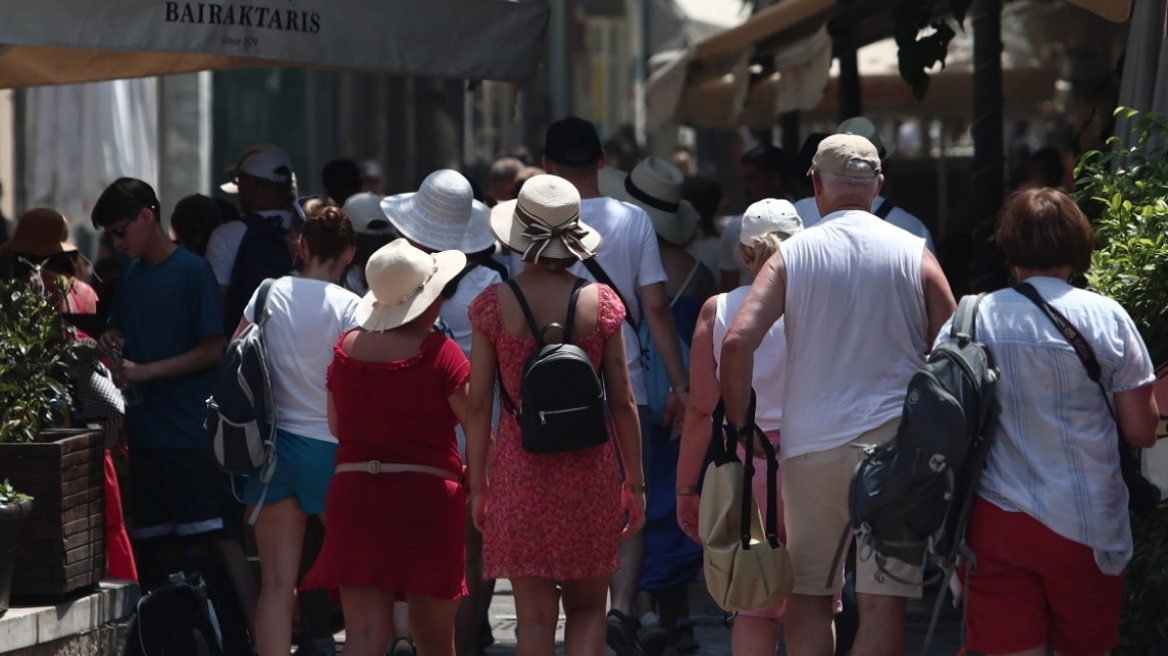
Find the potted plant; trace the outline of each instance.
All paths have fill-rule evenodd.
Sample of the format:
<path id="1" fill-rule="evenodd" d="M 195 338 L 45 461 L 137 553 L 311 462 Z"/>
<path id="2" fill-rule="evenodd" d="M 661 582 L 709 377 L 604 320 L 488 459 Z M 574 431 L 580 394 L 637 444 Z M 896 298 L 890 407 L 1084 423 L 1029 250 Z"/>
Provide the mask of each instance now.
<path id="1" fill-rule="evenodd" d="M 1087 278 L 1090 288 L 1119 302 L 1135 321 L 1155 365 L 1168 361 L 1168 118 L 1161 115 L 1140 113 L 1120 107 L 1116 113 L 1125 119 L 1130 129 L 1121 137 L 1111 137 L 1105 150 L 1085 153 L 1075 171 L 1079 202 L 1093 222 L 1098 243 Z M 1168 640 L 1168 560 L 1164 555 L 1168 548 L 1168 510 L 1158 510 L 1146 517 L 1132 517 L 1135 552 L 1127 571 L 1119 654 L 1146 655 Z M 1168 407 L 1159 407 L 1162 417 L 1168 414 Z"/>
<path id="2" fill-rule="evenodd" d="M 104 445 L 100 431 L 69 429 L 71 391 L 79 372 L 95 365 L 97 354 L 93 345 L 79 339 L 55 307 L 56 289 L 46 290 L 35 276 L 32 285 L 20 281 L 0 282 L 0 473 L 19 489 L 38 498 L 36 507 L 22 524 L 23 538 L 15 554 L 20 566 L 13 576 L 12 595 L 61 596 L 99 581 L 105 573 L 104 516 Z"/>
<path id="3" fill-rule="evenodd" d="M 4 614 L 8 609 L 17 549 L 22 521 L 32 512 L 32 496 L 17 492 L 7 479 L 0 487 L 0 615 Z"/>

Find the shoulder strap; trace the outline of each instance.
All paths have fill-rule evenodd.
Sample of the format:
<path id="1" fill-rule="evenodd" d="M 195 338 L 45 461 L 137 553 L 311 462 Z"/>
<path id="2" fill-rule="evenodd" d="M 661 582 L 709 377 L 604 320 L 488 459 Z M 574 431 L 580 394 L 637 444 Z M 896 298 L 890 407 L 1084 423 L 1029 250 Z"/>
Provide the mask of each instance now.
<path id="1" fill-rule="evenodd" d="M 976 322 L 979 306 L 986 293 L 974 295 L 968 295 L 961 298 L 955 313 L 951 327 L 951 337 L 968 342 L 976 340 Z"/>
<path id="2" fill-rule="evenodd" d="M 538 348 L 545 346 L 540 329 L 525 297 L 515 280 L 509 279 L 505 282 L 513 292 L 518 302 L 527 322 L 533 337 L 537 344 Z"/>
<path id="3" fill-rule="evenodd" d="M 702 266 L 701 261 L 695 261 L 694 265 L 687 276 L 676 294 L 670 302 L 670 308 L 673 308 L 676 303 L 681 297 L 689 286 Z"/>
<path id="4" fill-rule="evenodd" d="M 566 323 L 563 329 L 563 343 L 567 344 L 571 342 L 571 335 L 574 324 L 577 303 L 580 293 L 586 282 L 583 278 L 577 278 L 572 290 L 569 300 Z"/>
<path id="5" fill-rule="evenodd" d="M 1118 422 L 1108 394 L 1101 381 L 1101 366 L 1090 345 L 1077 328 L 1065 316 L 1043 299 L 1035 287 L 1029 283 L 1021 282 L 1012 286 L 1013 289 L 1038 306 L 1056 327 L 1059 332 L 1072 347 L 1087 371 L 1088 377 L 1099 386 L 1104 398 L 1105 403 L 1113 419 Z"/>
<path id="6" fill-rule="evenodd" d="M 262 327 L 270 317 L 271 313 L 270 309 L 266 307 L 268 295 L 276 279 L 269 278 L 262 282 L 257 290 L 256 301 L 253 314 L 256 324 Z"/>
<path id="7" fill-rule="evenodd" d="M 883 220 L 887 220 L 887 218 L 891 212 L 897 206 L 889 199 L 885 198 L 874 213 L 878 217 Z"/>
<path id="8" fill-rule="evenodd" d="M 606 285 L 612 289 L 624 306 L 626 311 L 625 316 L 625 320 L 636 330 L 637 326 L 632 316 L 631 307 L 627 300 L 624 298 L 620 290 L 597 261 L 593 258 L 589 258 L 582 261 L 586 269 L 592 274 L 596 281 Z"/>
<path id="9" fill-rule="evenodd" d="M 448 300 L 453 297 L 457 290 L 460 283 L 465 276 L 481 265 L 480 263 L 468 260 L 466 266 L 453 278 L 449 281 L 443 289 L 441 295 L 444 300 Z"/>

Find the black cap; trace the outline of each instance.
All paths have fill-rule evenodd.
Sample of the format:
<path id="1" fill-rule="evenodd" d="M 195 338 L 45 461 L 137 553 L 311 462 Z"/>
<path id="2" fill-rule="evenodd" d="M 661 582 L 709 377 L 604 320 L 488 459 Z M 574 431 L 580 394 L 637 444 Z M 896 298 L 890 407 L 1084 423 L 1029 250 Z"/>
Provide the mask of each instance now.
<path id="1" fill-rule="evenodd" d="M 820 143 L 831 134 L 826 133 L 813 133 L 807 137 L 802 146 L 795 163 L 796 169 L 795 173 L 797 177 L 806 176 L 812 165 L 812 161 Z"/>
<path id="2" fill-rule="evenodd" d="M 546 134 L 544 155 L 551 162 L 569 166 L 585 166 L 597 163 L 603 155 L 603 150 L 595 127 L 591 122 L 575 116 L 570 116 L 554 123 L 549 127 Z"/>

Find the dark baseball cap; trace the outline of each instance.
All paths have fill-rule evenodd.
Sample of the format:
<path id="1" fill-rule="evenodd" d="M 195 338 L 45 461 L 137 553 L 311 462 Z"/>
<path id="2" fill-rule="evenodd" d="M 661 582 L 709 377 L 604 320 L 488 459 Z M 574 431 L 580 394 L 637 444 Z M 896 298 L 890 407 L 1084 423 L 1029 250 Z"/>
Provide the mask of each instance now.
<path id="1" fill-rule="evenodd" d="M 552 162 L 569 166 L 586 166 L 597 162 L 603 157 L 603 149 L 595 127 L 590 121 L 574 116 L 570 116 L 550 125 L 546 134 L 544 155 Z"/>

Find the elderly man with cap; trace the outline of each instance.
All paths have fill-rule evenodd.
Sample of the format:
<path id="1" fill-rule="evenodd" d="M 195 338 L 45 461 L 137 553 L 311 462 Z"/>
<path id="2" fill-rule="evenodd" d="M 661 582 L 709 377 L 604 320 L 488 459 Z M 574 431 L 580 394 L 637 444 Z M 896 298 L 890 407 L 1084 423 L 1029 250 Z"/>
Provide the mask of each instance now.
<path id="1" fill-rule="evenodd" d="M 883 196 L 877 195 L 872 201 L 871 212 L 878 217 L 925 240 L 930 251 L 936 253 L 931 232 L 919 219 Z M 881 160 L 882 168 L 887 168 L 887 162 L 896 152 L 895 144 L 887 144 L 883 141 L 877 128 L 871 121 L 863 117 L 856 117 L 846 120 L 838 126 L 836 134 L 851 134 L 863 137 L 871 142 L 876 149 Z M 795 206 L 808 228 L 820 222 L 821 217 L 814 195 L 795 202 Z"/>
<path id="2" fill-rule="evenodd" d="M 273 144 L 259 144 L 248 149 L 237 163 L 223 171 L 230 179 L 220 187 L 224 192 L 238 195 L 240 209 L 245 215 L 242 220 L 223 223 L 210 234 L 205 257 L 211 265 L 218 283 L 223 303 L 224 335 L 233 334 L 254 291 L 264 279 L 281 277 L 293 271 L 292 252 L 287 242 L 293 219 L 294 179 L 291 157 L 281 148 Z"/>
<path id="3" fill-rule="evenodd" d="M 833 597 L 843 586 L 842 574 L 826 587 L 834 548 L 848 522 L 847 488 L 863 452 L 853 445 L 886 443 L 895 436 L 909 379 L 917 371 L 941 327 L 954 311 L 955 303 L 944 273 L 922 239 L 887 223 L 869 211 L 884 182 L 877 148 L 864 137 L 846 134 L 829 136 L 820 145 L 810 167 L 817 207 L 823 217 L 816 229 L 804 231 L 785 241 L 760 272 L 722 343 L 720 382 L 728 418 L 736 427 L 745 425 L 756 352 L 777 320 L 786 317 L 787 379 L 798 383 L 785 387 L 782 422 L 783 492 L 789 548 L 796 582 L 786 608 L 786 643 L 792 656 L 830 656 L 833 652 Z M 907 599 L 920 597 L 920 586 L 905 586 L 888 577 L 877 577 L 873 558 L 858 561 L 856 579 L 861 626 L 852 653 L 857 656 L 904 655 Z M 889 568 L 900 580 L 920 580 L 919 568 L 889 559 Z"/>

